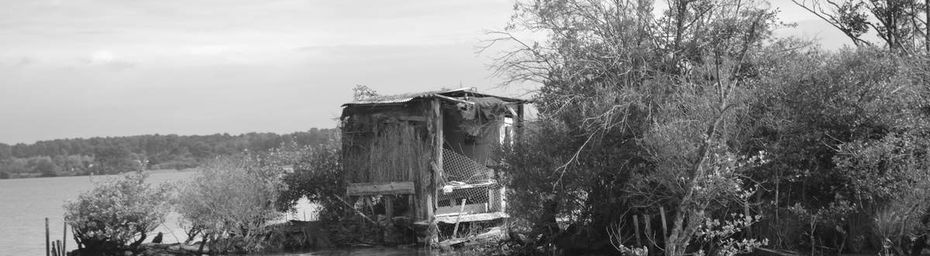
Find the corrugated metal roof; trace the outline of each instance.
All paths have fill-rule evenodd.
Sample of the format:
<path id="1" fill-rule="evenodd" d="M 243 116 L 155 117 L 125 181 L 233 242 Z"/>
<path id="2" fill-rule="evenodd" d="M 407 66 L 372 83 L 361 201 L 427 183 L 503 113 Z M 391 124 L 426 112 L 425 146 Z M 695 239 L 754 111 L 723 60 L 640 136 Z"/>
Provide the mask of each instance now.
<path id="1" fill-rule="evenodd" d="M 527 102 L 526 100 L 492 95 L 488 94 L 479 93 L 472 87 L 463 88 L 442 90 L 441 90 L 393 95 L 381 95 L 370 97 L 366 99 L 343 104 L 343 106 L 358 105 L 369 105 L 392 104 L 405 103 L 418 98 L 428 98 L 441 96 L 452 97 L 460 97 L 464 96 L 479 97 L 493 97 L 498 98 L 504 101 L 513 102 Z"/>

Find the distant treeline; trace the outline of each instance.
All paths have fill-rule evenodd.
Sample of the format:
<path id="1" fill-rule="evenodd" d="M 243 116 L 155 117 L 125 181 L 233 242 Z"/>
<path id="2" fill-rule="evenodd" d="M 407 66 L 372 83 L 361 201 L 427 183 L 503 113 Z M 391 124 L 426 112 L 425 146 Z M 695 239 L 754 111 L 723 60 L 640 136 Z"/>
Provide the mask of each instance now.
<path id="1" fill-rule="evenodd" d="M 59 139 L 26 144 L 22 143 L 13 145 L 0 143 L 0 179 L 25 177 L 85 175 L 90 174 L 108 174 L 141 169 L 183 169 L 196 167 L 205 160 L 219 156 L 236 154 L 246 151 L 264 151 L 284 145 L 309 146 L 323 144 L 337 134 L 338 130 L 313 128 L 308 131 L 287 134 L 263 133 L 251 133 L 236 135 L 225 134 L 181 136 L 177 135 L 146 135 L 119 137 L 102 137 L 70 139 Z"/>

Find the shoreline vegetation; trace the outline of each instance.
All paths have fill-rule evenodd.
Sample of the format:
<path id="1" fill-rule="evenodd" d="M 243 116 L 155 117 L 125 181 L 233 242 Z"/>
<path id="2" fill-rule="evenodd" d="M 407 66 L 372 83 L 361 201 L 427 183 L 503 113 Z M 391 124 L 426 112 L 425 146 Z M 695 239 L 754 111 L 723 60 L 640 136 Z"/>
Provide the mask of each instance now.
<path id="1" fill-rule="evenodd" d="M 178 136 L 180 135 L 146 135 L 115 137 L 103 137 L 49 140 L 28 144 L 22 143 L 11 145 L 0 143 L 0 179 L 34 178 L 64 176 L 104 175 L 137 170 L 159 170 L 166 169 L 183 170 L 197 167 L 205 162 L 217 157 L 233 155 L 248 151 L 261 152 L 286 144 L 291 144 L 298 147 L 318 145 L 338 131 L 332 128 L 320 129 L 314 128 L 306 131 L 285 134 L 265 133 L 248 133 L 237 135 L 223 134 Z"/>

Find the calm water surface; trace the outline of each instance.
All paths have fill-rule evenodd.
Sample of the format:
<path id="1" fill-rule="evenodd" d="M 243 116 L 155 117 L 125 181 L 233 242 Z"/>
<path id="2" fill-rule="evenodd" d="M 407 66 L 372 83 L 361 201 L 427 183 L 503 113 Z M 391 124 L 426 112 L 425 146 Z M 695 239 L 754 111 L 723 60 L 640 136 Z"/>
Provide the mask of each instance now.
<path id="1" fill-rule="evenodd" d="M 113 176 L 78 176 L 76 177 L 62 177 L 0 180 L 0 256 L 37 255 L 44 255 L 45 241 L 44 219 L 49 218 L 51 241 L 62 239 L 64 204 L 67 200 L 74 200 L 82 192 L 92 189 L 96 182 Z M 401 255 L 418 254 L 417 250 L 393 249 L 359 249 L 357 250 L 339 250 L 289 255 Z M 172 213 L 167 216 L 165 223 L 157 228 L 155 232 L 163 232 L 165 244 L 186 239 L 179 225 L 178 214 Z M 157 184 L 168 182 L 176 183 L 191 177 L 195 172 L 158 171 L 150 173 L 147 183 Z M 311 220 L 316 208 L 306 202 L 300 202 L 297 212 L 288 214 L 285 219 Z M 69 229 L 67 245 L 69 250 L 74 249 L 76 244 L 71 237 Z M 155 235 L 150 233 L 149 239 Z"/>
<path id="2" fill-rule="evenodd" d="M 74 177 L 60 177 L 0 180 L 0 255 L 44 255 L 45 241 L 44 234 L 44 218 L 49 218 L 51 240 L 58 240 L 62 239 L 64 204 L 67 200 L 74 200 L 82 192 L 90 190 L 94 186 L 95 182 L 112 176 L 76 176 Z M 151 173 L 146 182 L 152 183 L 176 182 L 191 176 L 193 172 L 160 171 Z M 177 229 L 177 214 L 171 214 L 165 224 L 158 229 L 166 233 L 165 240 L 176 240 L 169 235 L 171 229 Z M 69 229 L 67 245 L 73 249 L 76 244 L 71 237 Z M 184 233 L 176 231 L 179 235 Z"/>

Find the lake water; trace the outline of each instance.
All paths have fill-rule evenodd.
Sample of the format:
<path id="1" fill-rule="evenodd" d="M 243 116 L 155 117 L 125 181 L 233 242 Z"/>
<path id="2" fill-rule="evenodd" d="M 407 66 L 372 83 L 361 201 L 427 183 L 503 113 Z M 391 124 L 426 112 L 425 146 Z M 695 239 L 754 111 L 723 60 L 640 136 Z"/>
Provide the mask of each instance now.
<path id="1" fill-rule="evenodd" d="M 112 176 L 76 176 L 74 177 L 63 177 L 20 179 L 0 180 L 0 256 L 29 255 L 44 255 L 45 243 L 44 220 L 48 218 L 49 222 L 51 241 L 62 239 L 64 204 L 67 200 L 74 200 L 82 192 L 92 189 L 95 181 L 111 177 Z M 164 243 L 172 243 L 186 238 L 180 228 L 177 214 L 172 213 L 167 216 L 165 223 L 157 228 L 156 232 L 164 232 Z M 159 171 L 150 173 L 147 182 L 154 184 L 182 181 L 192 176 L 194 172 Z M 312 220 L 316 208 L 305 201 L 299 203 L 297 212 L 287 214 L 286 219 Z M 303 255 L 367 255 L 377 255 L 382 253 L 369 254 L 364 250 L 339 250 L 315 253 L 308 253 Z M 76 248 L 69 229 L 67 245 L 70 250 Z M 412 252 L 407 250 L 391 250 L 397 253 Z"/>

